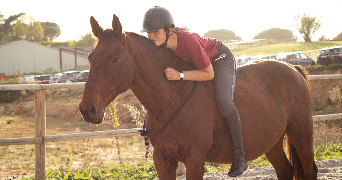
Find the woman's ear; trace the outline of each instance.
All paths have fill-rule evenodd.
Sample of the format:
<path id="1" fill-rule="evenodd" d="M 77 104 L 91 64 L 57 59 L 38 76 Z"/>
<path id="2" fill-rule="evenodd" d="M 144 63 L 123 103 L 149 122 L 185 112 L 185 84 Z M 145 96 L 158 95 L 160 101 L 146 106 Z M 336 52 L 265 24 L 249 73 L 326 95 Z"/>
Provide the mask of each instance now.
<path id="1" fill-rule="evenodd" d="M 173 31 L 173 28 L 169 28 L 169 35 L 171 35 Z"/>

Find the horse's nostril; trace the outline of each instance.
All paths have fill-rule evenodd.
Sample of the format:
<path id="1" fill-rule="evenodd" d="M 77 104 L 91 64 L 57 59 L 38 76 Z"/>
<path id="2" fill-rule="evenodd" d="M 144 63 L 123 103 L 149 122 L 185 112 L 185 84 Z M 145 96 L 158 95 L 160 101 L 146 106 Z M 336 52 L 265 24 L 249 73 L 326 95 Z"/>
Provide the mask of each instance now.
<path id="1" fill-rule="evenodd" d="M 93 105 L 89 105 L 87 111 L 90 118 L 93 118 L 96 114 L 96 110 L 94 106 Z"/>

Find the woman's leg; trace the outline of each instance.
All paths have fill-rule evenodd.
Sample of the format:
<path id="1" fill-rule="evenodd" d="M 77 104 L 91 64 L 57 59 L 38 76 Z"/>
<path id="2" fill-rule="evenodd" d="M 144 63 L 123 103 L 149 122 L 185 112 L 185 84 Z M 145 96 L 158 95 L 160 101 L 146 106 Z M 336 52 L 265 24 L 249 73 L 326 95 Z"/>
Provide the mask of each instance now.
<path id="1" fill-rule="evenodd" d="M 231 144 L 233 148 L 233 152 L 232 165 L 231 169 L 227 175 L 235 177 L 242 174 L 247 168 L 247 163 L 243 147 L 243 140 L 242 133 L 241 124 L 239 116 L 237 109 L 234 104 L 232 95 L 233 89 L 235 69 L 235 62 L 234 57 L 229 56 L 213 63 L 214 75 L 214 80 L 213 78 L 217 106 L 226 127 L 226 130 L 230 136 Z"/>

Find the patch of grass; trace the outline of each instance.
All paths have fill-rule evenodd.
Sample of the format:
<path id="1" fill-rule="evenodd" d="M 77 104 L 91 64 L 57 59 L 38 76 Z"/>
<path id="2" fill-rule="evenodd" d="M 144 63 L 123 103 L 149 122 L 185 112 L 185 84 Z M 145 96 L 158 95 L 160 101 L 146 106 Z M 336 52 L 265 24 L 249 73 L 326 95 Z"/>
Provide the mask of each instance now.
<path id="1" fill-rule="evenodd" d="M 337 46 L 338 45 L 342 45 L 342 41 L 319 41 L 315 42 L 303 42 L 285 43 L 273 44 L 262 46 L 255 47 L 243 50 L 232 50 L 233 54 L 237 57 L 244 56 L 242 55 L 249 56 L 265 55 L 270 54 L 276 54 L 288 52 L 306 51 L 310 51 L 311 52 L 306 52 L 304 53 L 308 55 L 315 58 L 315 60 L 318 53 L 319 53 L 319 49 L 327 47 Z"/>
<path id="2" fill-rule="evenodd" d="M 248 164 L 249 168 L 252 168 L 250 169 L 257 167 L 268 166 L 272 166 L 272 165 L 268 160 L 266 156 L 267 155 L 263 155 L 258 158 L 254 160 L 249 162 Z"/>
<path id="3" fill-rule="evenodd" d="M 322 160 L 333 159 L 337 159 L 342 158 L 342 144 L 340 143 L 335 143 L 337 144 L 331 143 L 325 143 L 327 144 L 320 145 L 316 147 L 314 152 L 315 156 L 315 160 L 321 161 Z"/>
<path id="4" fill-rule="evenodd" d="M 316 105 L 313 109 L 315 111 L 319 111 L 324 109 L 324 106 L 320 105 Z"/>
<path id="5" fill-rule="evenodd" d="M 54 172 L 54 170 L 50 168 L 46 170 L 46 179 L 152 179 L 158 177 L 157 172 L 153 163 L 151 162 L 142 162 L 135 165 L 121 164 L 123 165 L 111 165 L 106 168 L 95 168 L 91 166 L 87 166 L 89 167 L 83 171 L 73 172 Z M 22 180 L 33 180 L 33 178 L 22 178 Z"/>
<path id="6" fill-rule="evenodd" d="M 319 65 L 308 67 L 307 66 L 307 70 L 311 73 L 319 72 L 327 70 L 337 70 L 342 69 L 342 65 L 341 63 L 339 64 L 335 64 L 323 65 Z"/>
<path id="7" fill-rule="evenodd" d="M 221 172 L 228 171 L 230 169 L 231 165 L 229 164 L 224 164 L 214 163 L 206 162 L 205 165 L 205 173 L 210 172 Z"/>

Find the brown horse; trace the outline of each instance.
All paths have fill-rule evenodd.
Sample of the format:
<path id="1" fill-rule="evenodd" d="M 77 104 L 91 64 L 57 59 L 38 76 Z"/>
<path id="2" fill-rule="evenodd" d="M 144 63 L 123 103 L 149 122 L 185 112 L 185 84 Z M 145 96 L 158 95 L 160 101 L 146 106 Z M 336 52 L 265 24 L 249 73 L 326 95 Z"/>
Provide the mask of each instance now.
<path id="1" fill-rule="evenodd" d="M 266 61 L 238 68 L 234 98 L 234 102 L 239 110 L 241 119 L 246 157 L 249 162 L 265 154 L 274 167 L 279 179 L 317 179 L 317 169 L 314 162 L 313 139 L 313 123 L 308 80 L 302 70 L 287 64 L 274 61 Z M 148 111 L 146 122 L 147 133 L 154 133 L 164 125 L 188 96 L 192 90 L 195 82 L 191 81 L 168 81 L 164 74 L 164 69 L 169 66 L 181 71 L 195 69 L 195 66 L 180 59 L 167 48 L 157 46 L 145 37 L 134 33 L 123 33 L 119 19 L 114 15 L 111 29 L 103 30 L 94 18 L 90 18 L 93 34 L 98 38 L 98 42 L 93 52 L 89 54 L 90 70 L 80 107 L 81 112 L 86 122 L 97 124 L 102 122 L 104 109 L 119 95 L 130 88 Z M 232 151 L 229 138 L 216 105 L 212 81 L 197 82 L 197 88 L 190 99 L 166 128 L 149 138 L 154 148 L 153 158 L 160 180 L 176 179 L 176 170 L 179 160 L 186 165 L 186 180 L 203 180 L 205 162 L 222 163 L 231 163 Z M 290 160 L 288 160 L 283 148 L 283 138 L 286 133 L 289 140 Z"/>

